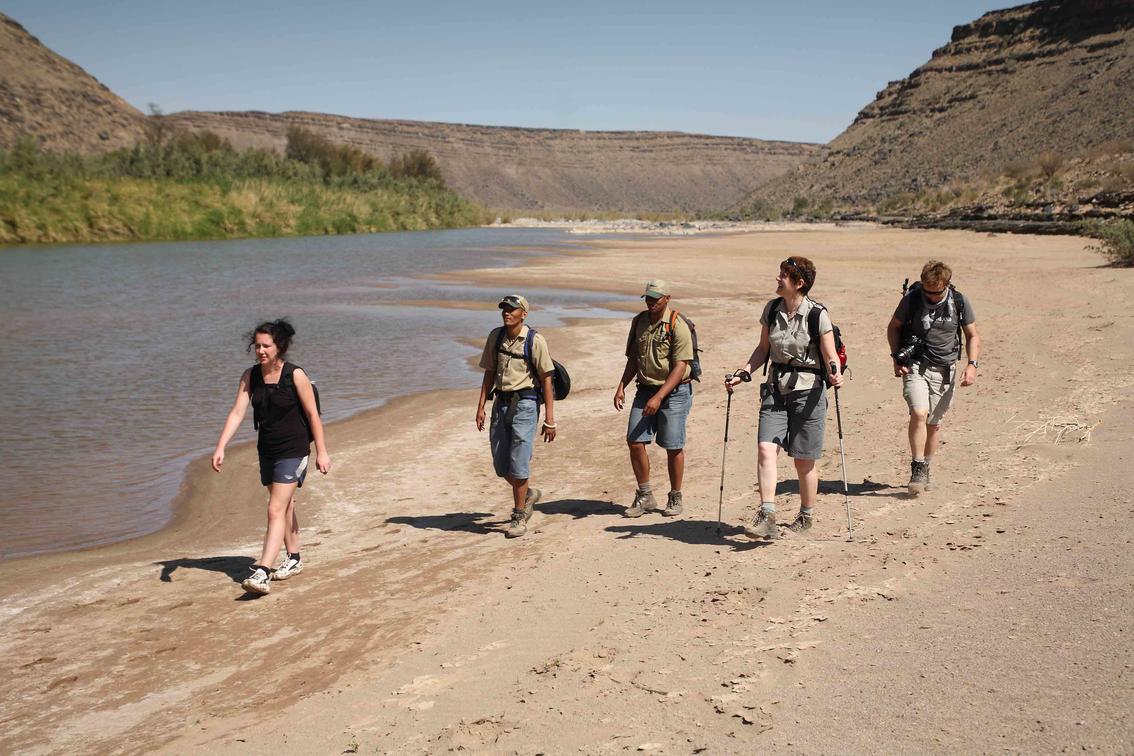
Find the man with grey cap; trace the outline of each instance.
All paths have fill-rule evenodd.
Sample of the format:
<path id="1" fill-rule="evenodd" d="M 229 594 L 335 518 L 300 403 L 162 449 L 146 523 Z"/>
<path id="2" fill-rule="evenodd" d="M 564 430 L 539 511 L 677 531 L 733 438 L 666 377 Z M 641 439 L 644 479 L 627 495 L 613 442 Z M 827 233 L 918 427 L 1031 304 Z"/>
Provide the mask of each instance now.
<path id="1" fill-rule="evenodd" d="M 511 293 L 499 301 L 503 325 L 492 330 L 487 339 L 479 365 L 484 371 L 476 416 L 477 430 L 484 431 L 487 399 L 494 394 L 489 432 L 491 453 L 496 474 L 508 481 L 512 488 L 513 510 L 505 535 L 511 539 L 524 535 L 533 510 L 541 495 L 540 490 L 529 487 L 530 464 L 541 402 L 547 406 L 541 432 L 545 442 L 554 441 L 556 434 L 552 380 L 554 365 L 544 337 L 523 324 L 530 308 L 526 297 Z"/>
<path id="2" fill-rule="evenodd" d="M 656 279 L 649 282 L 643 295 L 647 309 L 634 317 L 630 328 L 626 349 L 627 362 L 613 399 L 615 409 L 621 411 L 624 405 L 626 385 L 635 378 L 636 390 L 628 422 L 627 440 L 637 488 L 633 502 L 624 515 L 635 519 L 648 511 L 660 511 L 667 516 L 678 516 L 682 510 L 682 486 L 686 420 L 692 404 L 691 367 L 694 356 L 692 333 L 685 321 L 669 308 L 671 289 L 667 282 Z M 657 505 L 651 488 L 649 456 L 646 447 L 656 436 L 658 445 L 667 450 L 667 464 L 671 490 L 664 510 Z"/>

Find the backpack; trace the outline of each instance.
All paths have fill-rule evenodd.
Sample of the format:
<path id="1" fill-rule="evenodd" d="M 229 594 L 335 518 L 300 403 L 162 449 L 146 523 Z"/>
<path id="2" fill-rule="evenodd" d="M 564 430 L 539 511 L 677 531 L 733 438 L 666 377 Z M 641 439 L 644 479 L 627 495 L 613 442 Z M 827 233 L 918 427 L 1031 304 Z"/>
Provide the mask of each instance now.
<path id="1" fill-rule="evenodd" d="M 950 283 L 948 287 L 948 295 L 952 300 L 952 306 L 957 315 L 956 349 L 959 361 L 965 353 L 961 348 L 963 337 L 962 323 L 965 315 L 964 308 L 965 300 L 958 290 Z M 907 311 L 907 316 L 902 326 L 901 337 L 903 342 L 912 330 L 914 323 L 920 315 L 924 302 L 921 296 L 911 301 Z M 922 285 L 919 280 L 910 285 L 908 277 L 902 286 L 903 298 L 914 295 L 921 291 Z"/>
<path id="2" fill-rule="evenodd" d="M 298 392 L 294 382 L 293 373 L 299 367 L 291 363 L 285 362 L 277 385 L 277 390 L 289 387 L 296 393 L 297 402 L 299 402 Z M 250 395 L 260 386 L 264 385 L 262 372 L 258 364 L 252 366 L 249 376 L 249 389 Z M 265 419 L 264 415 L 265 409 L 253 402 L 253 421 L 254 429 L 258 430 Z M 316 385 L 312 380 L 311 384 L 318 415 L 322 415 L 321 401 L 319 391 Z M 308 430 L 309 439 L 314 440 L 307 416 L 300 405 L 300 417 L 303 424 Z"/>
<path id="3" fill-rule="evenodd" d="M 673 334 L 677 319 L 680 318 L 690 330 L 693 350 L 693 358 L 690 363 L 690 379 L 700 382 L 702 370 L 699 354 L 702 350 L 700 350 L 695 323 L 682 313 L 676 310 L 671 310 L 670 318 L 666 325 L 667 335 L 670 340 L 672 349 Z M 631 327 L 636 331 L 638 319 L 646 315 L 646 313 L 639 313 Z"/>
<path id="4" fill-rule="evenodd" d="M 819 332 L 821 312 L 828 309 L 823 304 L 812 300 L 813 306 L 809 312 L 807 322 L 810 344 L 817 346 L 820 338 Z M 848 357 L 846 348 L 841 336 L 841 328 L 832 322 L 832 329 L 835 345 L 835 350 L 839 360 L 840 374 L 846 373 L 848 365 Z M 768 309 L 769 315 L 773 315 L 783 301 L 783 297 L 777 297 Z M 827 381 L 826 369 L 811 369 L 820 375 Z M 770 358 L 770 350 L 765 359 L 763 369 L 765 375 Z M 822 354 L 819 361 L 822 362 Z"/>
<path id="5" fill-rule="evenodd" d="M 532 346 L 537 330 L 529 326 L 527 335 L 524 342 L 522 355 L 515 355 L 503 349 L 502 346 L 505 333 L 505 329 L 501 328 L 497 337 L 495 349 L 498 354 L 502 352 L 515 356 L 522 356 L 531 373 L 535 374 L 535 391 L 542 396 L 542 381 L 538 377 L 538 372 L 532 358 Z M 567 368 L 552 358 L 554 368 L 551 375 L 554 400 L 559 401 L 567 397 L 571 388 L 571 381 Z"/>

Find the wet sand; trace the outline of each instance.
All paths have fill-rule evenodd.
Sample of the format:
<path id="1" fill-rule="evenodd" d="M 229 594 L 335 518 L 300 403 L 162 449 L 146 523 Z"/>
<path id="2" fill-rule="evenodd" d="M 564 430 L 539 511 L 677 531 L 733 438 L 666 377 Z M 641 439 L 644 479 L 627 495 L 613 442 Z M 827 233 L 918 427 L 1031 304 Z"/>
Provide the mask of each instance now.
<path id="1" fill-rule="evenodd" d="M 1056 750 L 1069 746 L 1128 752 L 1134 745 L 1131 717 L 1130 565 L 1132 453 L 1130 424 L 1134 318 L 1112 305 L 1134 294 L 1129 272 L 1103 268 L 1081 239 L 859 228 L 596 242 L 588 253 L 462 276 L 479 283 L 638 292 L 645 279 L 664 275 L 676 286 L 675 305 L 698 323 L 707 382 L 697 389 L 689 430 L 684 517 L 622 519 L 633 485 L 624 444 L 625 418 L 610 407 L 628 322 L 587 321 L 545 331 L 554 355 L 570 367 L 574 392 L 556 411 L 561 439 L 535 452 L 533 484 L 545 492 L 528 537 L 508 542 L 499 531 L 510 509 L 505 489 L 491 474 L 486 438 L 473 428 L 474 390 L 412 396 L 330 428 L 333 474 L 310 482 L 301 499 L 306 571 L 262 598 L 245 601 L 237 583 L 260 548 L 264 504 L 251 447 L 231 452 L 220 476 L 194 463 L 174 525 L 158 534 L 110 547 L 3 563 L 1 668 L 10 680 L 0 697 L 0 751 L 337 752 L 652 752 Z M 811 256 L 820 268 L 814 298 L 829 304 L 849 346 L 854 374 L 841 396 L 856 529 L 848 541 L 832 409 L 816 527 L 807 535 L 756 546 L 738 533 L 755 506 L 755 389 L 734 398 L 721 536 L 716 526 L 725 397 L 714 384 L 750 352 L 761 305 L 771 297 L 778 260 L 793 252 Z M 934 467 L 937 489 L 913 501 L 901 492 L 908 470 L 900 384 L 891 376 L 883 331 L 901 286 L 931 256 L 953 264 L 957 286 L 972 298 L 985 344 L 979 383 L 960 392 Z M 781 461 L 780 512 L 791 514 L 798 503 L 787 459 Z M 655 486 L 664 492 L 663 459 L 654 449 Z"/>

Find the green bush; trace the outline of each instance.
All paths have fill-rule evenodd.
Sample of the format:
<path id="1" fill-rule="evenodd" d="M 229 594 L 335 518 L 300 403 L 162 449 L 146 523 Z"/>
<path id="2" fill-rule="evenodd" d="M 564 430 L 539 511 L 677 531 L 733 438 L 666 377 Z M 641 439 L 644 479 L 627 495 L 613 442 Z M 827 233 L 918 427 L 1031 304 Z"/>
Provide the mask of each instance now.
<path id="1" fill-rule="evenodd" d="M 1134 221 L 1127 219 L 1121 219 L 1107 222 L 1097 221 L 1089 225 L 1088 230 L 1089 234 L 1099 240 L 1099 244 L 1089 247 L 1094 251 L 1101 253 L 1116 267 L 1134 267 Z"/>

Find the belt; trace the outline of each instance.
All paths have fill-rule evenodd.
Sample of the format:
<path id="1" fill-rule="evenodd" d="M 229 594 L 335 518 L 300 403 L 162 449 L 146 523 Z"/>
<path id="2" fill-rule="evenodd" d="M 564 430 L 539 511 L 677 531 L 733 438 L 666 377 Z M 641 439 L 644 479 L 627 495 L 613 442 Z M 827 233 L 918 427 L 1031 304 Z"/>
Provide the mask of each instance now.
<path id="1" fill-rule="evenodd" d="M 495 395 L 505 401 L 511 400 L 513 396 L 519 399 L 525 399 L 529 398 L 538 400 L 539 396 L 535 389 L 529 388 L 512 391 L 499 391 L 495 392 Z"/>

